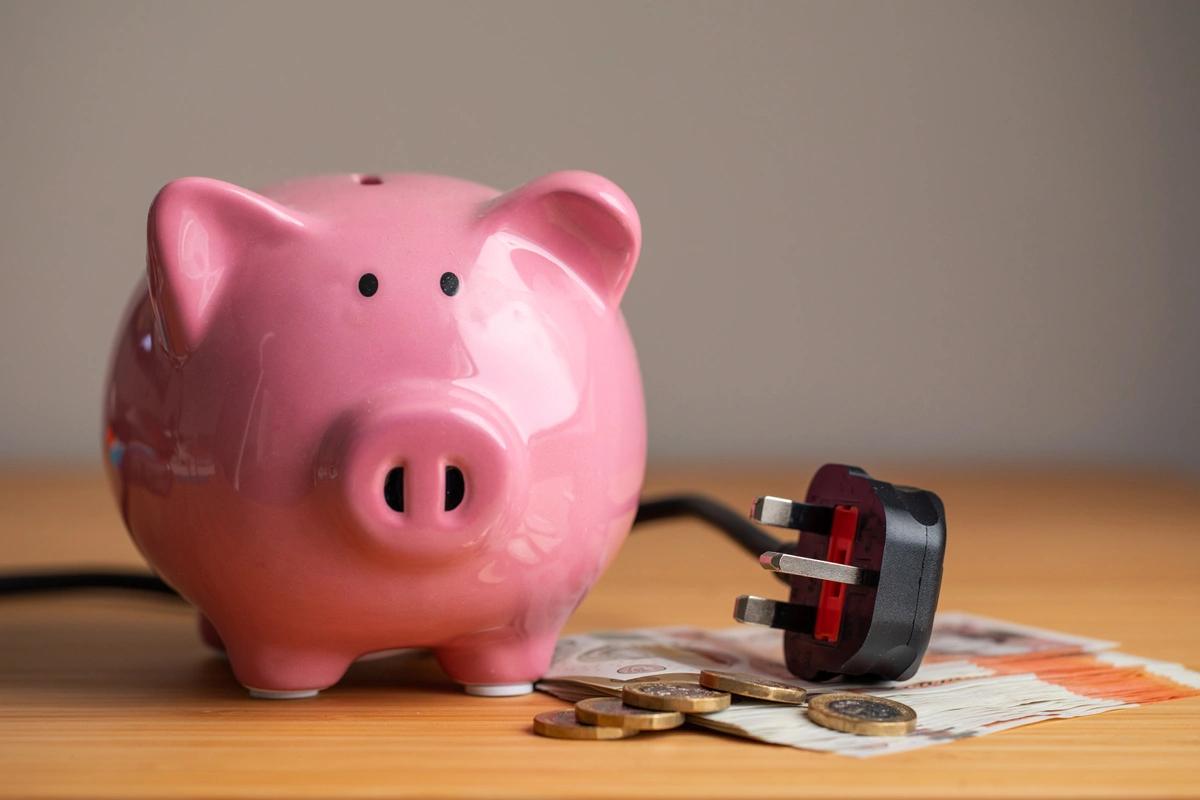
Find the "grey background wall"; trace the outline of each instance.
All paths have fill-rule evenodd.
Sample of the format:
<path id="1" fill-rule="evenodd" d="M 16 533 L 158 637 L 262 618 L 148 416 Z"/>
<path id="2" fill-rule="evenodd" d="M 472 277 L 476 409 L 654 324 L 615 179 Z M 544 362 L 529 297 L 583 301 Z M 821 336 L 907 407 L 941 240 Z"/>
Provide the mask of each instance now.
<path id="1" fill-rule="evenodd" d="M 643 360 L 654 457 L 1131 461 L 1200 467 L 1200 4 L 1010 3 L 807 4 L 799 3 L 75 4 L 2 2 L 0 14 L 0 461 L 96 459 L 100 390 L 110 336 L 143 260 L 145 207 L 162 182 L 196 173 L 254 186 L 297 175 L 336 171 L 437 170 L 508 188 L 554 168 L 592 168 L 623 185 L 641 209 L 647 244 L 625 308 Z"/>

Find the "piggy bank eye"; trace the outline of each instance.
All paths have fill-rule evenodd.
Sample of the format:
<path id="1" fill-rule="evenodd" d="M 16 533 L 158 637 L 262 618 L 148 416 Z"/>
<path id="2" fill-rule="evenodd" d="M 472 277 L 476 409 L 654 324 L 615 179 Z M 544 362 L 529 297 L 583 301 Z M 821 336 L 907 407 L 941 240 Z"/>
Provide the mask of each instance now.
<path id="1" fill-rule="evenodd" d="M 374 273 L 364 273 L 360 278 L 358 282 L 358 291 L 365 297 L 371 297 L 378 291 L 379 283 L 378 279 Z"/>
<path id="2" fill-rule="evenodd" d="M 459 291 L 460 283 L 458 276 L 452 272 L 444 272 L 440 278 L 440 287 L 443 293 L 448 296 L 454 296 Z"/>

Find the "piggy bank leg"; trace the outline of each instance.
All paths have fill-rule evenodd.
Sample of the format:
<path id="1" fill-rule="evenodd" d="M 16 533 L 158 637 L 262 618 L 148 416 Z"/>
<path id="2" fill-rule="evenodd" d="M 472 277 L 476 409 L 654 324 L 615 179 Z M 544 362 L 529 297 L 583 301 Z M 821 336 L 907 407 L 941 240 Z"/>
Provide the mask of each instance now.
<path id="1" fill-rule="evenodd" d="M 557 639 L 556 632 L 545 635 L 503 638 L 487 635 L 464 638 L 436 649 L 435 654 L 442 668 L 450 678 L 462 684 L 466 693 L 481 696 L 513 696 L 533 692 L 533 683 L 543 675 L 549 666 Z"/>
<path id="2" fill-rule="evenodd" d="M 235 677 L 249 692 L 252 697 L 266 699 L 296 699 L 316 696 L 322 690 L 338 682 L 355 657 L 334 653 L 283 647 L 265 642 L 241 643 L 226 641 L 228 655 Z"/>
<path id="3" fill-rule="evenodd" d="M 215 627 L 205 615 L 200 614 L 198 618 L 198 625 L 201 638 L 204 643 L 211 648 L 221 652 L 225 652 L 225 647 L 218 632 Z"/>

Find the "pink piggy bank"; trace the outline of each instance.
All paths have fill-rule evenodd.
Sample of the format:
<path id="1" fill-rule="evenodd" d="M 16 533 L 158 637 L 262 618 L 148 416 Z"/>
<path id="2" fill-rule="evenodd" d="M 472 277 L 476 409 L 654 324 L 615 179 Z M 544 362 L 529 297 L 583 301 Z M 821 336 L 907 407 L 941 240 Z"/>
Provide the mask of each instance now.
<path id="1" fill-rule="evenodd" d="M 337 682 L 355 658 L 398 646 L 431 648 L 446 673 L 473 694 L 524 694 L 548 666 L 559 630 L 618 550 L 635 516 L 645 463 L 645 409 L 636 357 L 619 305 L 640 253 L 640 224 L 628 196 L 604 177 L 560 171 L 503 194 L 474 183 L 431 175 L 336 176 L 290 181 L 259 194 L 215 180 L 187 177 L 164 186 L 149 212 L 147 280 L 138 285 L 117 340 L 104 402 L 106 465 L 123 518 L 137 547 L 160 575 L 200 610 L 205 640 L 226 650 L 236 678 L 257 697 L 307 697 Z"/>

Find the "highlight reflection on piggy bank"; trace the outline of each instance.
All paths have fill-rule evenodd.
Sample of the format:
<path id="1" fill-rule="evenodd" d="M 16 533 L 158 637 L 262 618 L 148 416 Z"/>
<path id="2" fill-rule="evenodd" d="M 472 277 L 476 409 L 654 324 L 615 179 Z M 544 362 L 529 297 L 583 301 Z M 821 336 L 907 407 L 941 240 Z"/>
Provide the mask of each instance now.
<path id="1" fill-rule="evenodd" d="M 206 641 L 227 651 L 236 678 L 256 696 L 308 696 L 337 682 L 356 657 L 396 647 L 430 647 L 446 672 L 474 694 L 526 693 L 548 665 L 560 627 L 616 553 L 634 518 L 646 458 L 644 409 L 636 356 L 618 305 L 639 256 L 640 228 L 635 209 L 621 189 L 595 174 L 560 171 L 505 194 L 469 182 L 431 175 L 336 176 L 290 181 L 259 194 L 215 180 L 188 177 L 163 187 L 149 213 L 148 278 L 138 286 L 117 339 L 104 403 L 106 465 L 126 524 L 139 549 L 160 575 L 198 608 Z"/>

